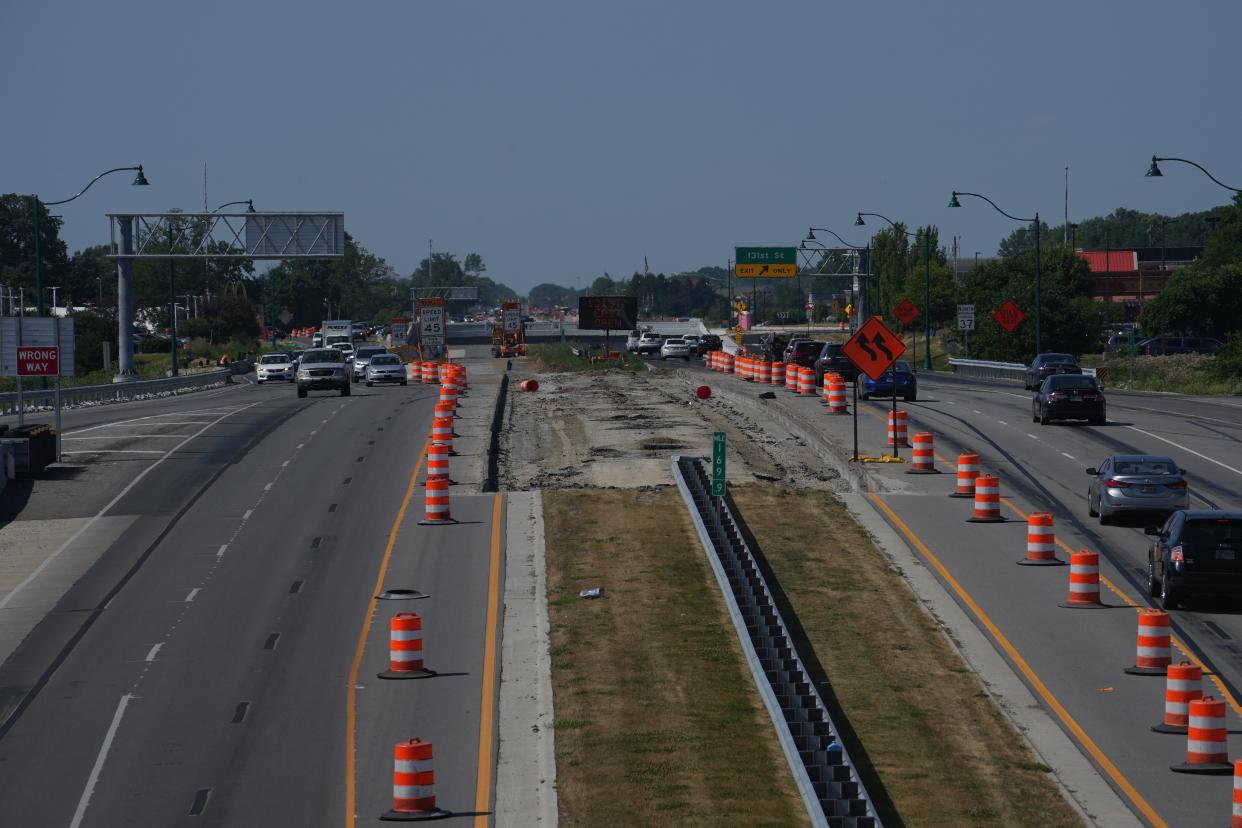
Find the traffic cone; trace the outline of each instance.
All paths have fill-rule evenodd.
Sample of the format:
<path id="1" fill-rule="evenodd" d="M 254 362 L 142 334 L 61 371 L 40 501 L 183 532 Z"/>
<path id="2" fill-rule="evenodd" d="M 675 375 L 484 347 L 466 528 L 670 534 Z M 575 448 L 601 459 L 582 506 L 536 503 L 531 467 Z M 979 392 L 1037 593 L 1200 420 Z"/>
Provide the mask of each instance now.
<path id="1" fill-rule="evenodd" d="M 968 518 L 966 522 L 979 523 L 992 523 L 1005 522 L 1000 513 L 1000 488 L 999 477 L 995 475 L 980 475 L 974 482 L 975 499 L 972 517 Z"/>
<path id="2" fill-rule="evenodd" d="M 1170 664 L 1167 670 L 1164 716 L 1161 722 L 1151 727 L 1153 731 L 1163 733 L 1186 734 L 1189 722 L 1189 702 L 1202 698 L 1202 670 L 1200 666 L 1187 662 L 1176 664 Z"/>
<path id="3" fill-rule="evenodd" d="M 1127 674 L 1142 675 L 1165 675 L 1171 663 L 1171 641 L 1170 618 L 1166 611 L 1148 608 L 1142 608 L 1138 615 L 1137 650 L 1135 664 L 1123 669 Z"/>
<path id="4" fill-rule="evenodd" d="M 445 525 L 459 523 L 451 518 L 449 484 L 447 480 L 434 480 L 428 479 L 425 484 L 425 518 L 419 521 L 419 525 Z"/>
<path id="5" fill-rule="evenodd" d="M 1016 562 L 1020 565 L 1039 566 L 1062 565 L 1066 562 L 1055 558 L 1055 549 L 1054 520 L 1052 515 L 1048 513 L 1033 513 L 1028 518 L 1027 541 L 1027 553 L 1025 558 Z"/>
<path id="6" fill-rule="evenodd" d="M 1221 775 L 1233 772 L 1234 768 L 1229 764 L 1224 702 L 1209 696 L 1189 702 L 1189 722 L 1187 732 L 1187 754 L 1185 763 L 1171 766 L 1171 770 L 1181 773 L 1208 774 Z"/>
<path id="7" fill-rule="evenodd" d="M 1064 608 L 1105 608 L 1100 599 L 1099 582 L 1099 557 L 1097 553 L 1084 549 L 1071 554 L 1069 593 L 1067 602 L 1058 605 Z"/>
<path id="8" fill-rule="evenodd" d="M 956 479 L 956 490 L 948 496 L 958 498 L 975 498 L 975 482 L 979 475 L 979 455 L 975 453 L 963 453 L 958 456 Z"/>
<path id="9" fill-rule="evenodd" d="M 918 432 L 913 437 L 912 466 L 905 473 L 910 474 L 940 474 L 939 470 L 935 468 L 934 451 L 934 436 L 928 432 Z"/>
<path id="10" fill-rule="evenodd" d="M 378 673 L 378 678 L 391 679 L 414 679 L 435 676 L 436 672 L 424 667 L 421 617 L 416 612 L 394 614 L 390 622 L 390 663 L 389 670 Z"/>
<path id="11" fill-rule="evenodd" d="M 405 742 L 397 743 L 395 747 L 393 784 L 393 808 L 381 815 L 380 819 L 386 821 L 412 821 L 450 817 L 452 812 L 437 807 L 434 792 L 433 748 L 431 743 L 413 738 Z"/>

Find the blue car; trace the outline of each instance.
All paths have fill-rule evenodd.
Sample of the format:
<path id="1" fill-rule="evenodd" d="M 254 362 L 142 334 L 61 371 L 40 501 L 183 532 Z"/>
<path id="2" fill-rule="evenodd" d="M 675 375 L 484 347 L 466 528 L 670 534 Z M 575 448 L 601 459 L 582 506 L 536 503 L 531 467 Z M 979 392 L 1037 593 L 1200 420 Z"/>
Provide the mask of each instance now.
<path id="1" fill-rule="evenodd" d="M 905 360 L 897 360 L 892 368 L 877 380 L 873 380 L 865 375 L 861 376 L 862 386 L 859 390 L 862 399 L 866 400 L 874 396 L 888 397 L 897 396 L 903 397 L 907 401 L 913 401 L 917 399 L 917 377 L 912 370 L 910 363 Z"/>

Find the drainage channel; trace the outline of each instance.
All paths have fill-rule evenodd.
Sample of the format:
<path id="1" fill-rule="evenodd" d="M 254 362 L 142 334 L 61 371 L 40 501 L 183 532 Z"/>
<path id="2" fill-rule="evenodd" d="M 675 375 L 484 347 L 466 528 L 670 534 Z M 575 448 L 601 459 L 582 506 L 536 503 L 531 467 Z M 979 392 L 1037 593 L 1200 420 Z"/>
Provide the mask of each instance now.
<path id="1" fill-rule="evenodd" d="M 706 462 L 700 458 L 673 456 L 673 472 L 721 588 L 750 669 L 773 724 L 813 825 L 829 828 L 882 828 L 881 821 L 839 738 L 823 701 L 811 682 L 749 546 L 742 537 L 733 514 L 724 499 L 712 497 Z"/>

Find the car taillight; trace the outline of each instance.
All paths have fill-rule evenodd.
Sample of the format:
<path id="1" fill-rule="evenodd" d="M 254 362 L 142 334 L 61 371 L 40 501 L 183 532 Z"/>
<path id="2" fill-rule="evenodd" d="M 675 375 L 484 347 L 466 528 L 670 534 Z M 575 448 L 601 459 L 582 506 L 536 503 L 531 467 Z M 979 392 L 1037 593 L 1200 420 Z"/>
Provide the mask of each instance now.
<path id="1" fill-rule="evenodd" d="M 1177 545 L 1179 546 L 1172 547 L 1170 551 L 1170 558 L 1172 562 L 1184 562 L 1183 549 L 1182 545 Z"/>
<path id="2" fill-rule="evenodd" d="M 1128 482 L 1116 479 L 1108 479 L 1106 482 L 1106 487 L 1111 488 L 1129 488 L 1132 484 Z"/>
<path id="3" fill-rule="evenodd" d="M 1178 490 L 1183 490 L 1187 488 L 1187 482 L 1183 480 L 1179 481 L 1176 481 L 1165 484 L 1167 488 Z"/>
<path id="4" fill-rule="evenodd" d="M 1048 400 L 1051 401 L 1062 399 L 1066 396 L 1063 392 L 1050 392 L 1048 395 Z"/>

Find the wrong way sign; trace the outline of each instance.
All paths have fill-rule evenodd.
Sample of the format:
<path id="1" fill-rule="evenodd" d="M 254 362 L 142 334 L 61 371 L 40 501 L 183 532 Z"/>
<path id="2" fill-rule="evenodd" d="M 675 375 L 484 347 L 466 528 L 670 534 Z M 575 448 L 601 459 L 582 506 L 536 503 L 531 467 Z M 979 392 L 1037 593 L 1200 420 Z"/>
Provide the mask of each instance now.
<path id="1" fill-rule="evenodd" d="M 0 376 L 74 376 L 75 335 L 73 317 L 1 317 L 0 322 Z"/>
<path id="2" fill-rule="evenodd" d="M 59 346 L 18 346 L 16 352 L 17 367 L 16 374 L 20 376 L 55 376 L 59 374 Z"/>

